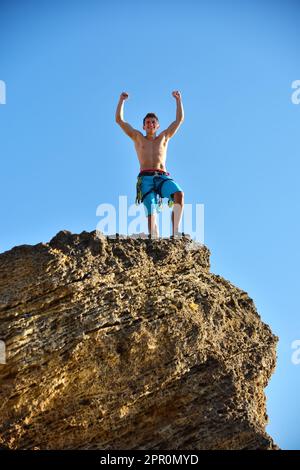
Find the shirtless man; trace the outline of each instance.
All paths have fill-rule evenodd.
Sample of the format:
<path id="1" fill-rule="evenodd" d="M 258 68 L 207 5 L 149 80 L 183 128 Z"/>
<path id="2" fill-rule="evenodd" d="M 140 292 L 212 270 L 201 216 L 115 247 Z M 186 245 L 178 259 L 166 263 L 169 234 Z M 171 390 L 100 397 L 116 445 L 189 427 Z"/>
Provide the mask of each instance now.
<path id="1" fill-rule="evenodd" d="M 170 207 L 174 204 L 171 220 L 172 220 L 172 237 L 179 236 L 178 229 L 182 214 L 184 203 L 184 194 L 181 187 L 172 179 L 167 171 L 165 166 L 167 149 L 169 140 L 177 131 L 184 119 L 184 115 L 181 94 L 179 91 L 173 91 L 172 95 L 176 100 L 177 109 L 176 112 L 176 119 L 172 122 L 168 128 L 164 130 L 157 136 L 156 133 L 160 126 L 157 116 L 153 113 L 148 113 L 143 120 L 143 128 L 146 132 L 146 137 L 139 130 L 135 129 L 128 123 L 124 121 L 123 114 L 124 101 L 129 97 L 128 93 L 123 92 L 120 97 L 116 112 L 116 121 L 127 135 L 134 141 L 135 147 L 140 165 L 140 172 L 138 176 L 137 189 L 137 196 L 136 203 L 143 202 L 148 220 L 148 224 L 149 236 L 155 238 L 159 237 L 155 214 L 161 210 L 162 197 L 168 197 Z"/>

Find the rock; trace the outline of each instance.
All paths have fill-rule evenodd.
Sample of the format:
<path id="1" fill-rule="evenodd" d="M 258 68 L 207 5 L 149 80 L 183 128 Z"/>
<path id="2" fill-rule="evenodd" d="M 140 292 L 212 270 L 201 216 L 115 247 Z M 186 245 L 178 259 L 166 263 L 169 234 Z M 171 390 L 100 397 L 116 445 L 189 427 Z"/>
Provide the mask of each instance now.
<path id="1" fill-rule="evenodd" d="M 275 367 L 277 339 L 262 321 L 247 293 L 223 278 L 210 272 L 209 251 L 206 246 L 194 243 L 188 235 L 175 239 L 153 240 L 140 236 L 109 238 L 95 231 L 77 234 L 62 230 L 50 242 L 16 247 L 0 255 L 0 340 L 4 341 L 6 349 L 6 364 L 0 364 L 0 447 L 12 449 L 194 449 L 277 449 L 271 438 L 265 431 L 267 420 L 264 389 Z"/>

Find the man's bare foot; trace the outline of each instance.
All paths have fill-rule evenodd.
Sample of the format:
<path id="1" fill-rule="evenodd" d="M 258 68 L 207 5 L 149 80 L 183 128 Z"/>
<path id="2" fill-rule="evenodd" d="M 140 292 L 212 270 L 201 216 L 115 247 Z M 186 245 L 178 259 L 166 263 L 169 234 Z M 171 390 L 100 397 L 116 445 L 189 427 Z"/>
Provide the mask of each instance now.
<path id="1" fill-rule="evenodd" d="M 159 239 L 159 235 L 155 233 L 153 234 L 148 234 L 148 238 L 151 239 Z"/>
<path id="2" fill-rule="evenodd" d="M 172 239 L 176 239 L 181 238 L 185 235 L 184 232 L 174 232 L 171 236 L 170 238 Z"/>

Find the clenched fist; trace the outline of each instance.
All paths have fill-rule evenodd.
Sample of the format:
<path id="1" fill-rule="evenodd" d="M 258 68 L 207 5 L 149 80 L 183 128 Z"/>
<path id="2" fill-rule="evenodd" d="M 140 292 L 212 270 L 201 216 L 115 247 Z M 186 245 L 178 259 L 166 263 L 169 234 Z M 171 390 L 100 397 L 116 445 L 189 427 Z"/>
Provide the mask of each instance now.
<path id="1" fill-rule="evenodd" d="M 120 99 L 124 100 L 128 99 L 129 96 L 127 92 L 122 92 L 120 96 Z"/>
<path id="2" fill-rule="evenodd" d="M 177 90 L 172 92 L 172 96 L 177 99 L 181 99 L 181 95 L 180 91 Z"/>

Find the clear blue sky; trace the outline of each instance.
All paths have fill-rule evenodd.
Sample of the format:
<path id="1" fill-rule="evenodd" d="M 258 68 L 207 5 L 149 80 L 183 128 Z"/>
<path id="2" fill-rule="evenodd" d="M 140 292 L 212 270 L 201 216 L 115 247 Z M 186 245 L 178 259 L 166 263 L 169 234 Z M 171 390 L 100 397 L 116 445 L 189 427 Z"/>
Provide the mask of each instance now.
<path id="1" fill-rule="evenodd" d="M 163 129 L 175 119 L 175 101 L 170 92 L 179 88 L 183 98 L 185 121 L 169 144 L 167 169 L 184 189 L 186 203 L 205 204 L 205 242 L 211 251 L 212 272 L 220 274 L 252 296 L 262 318 L 280 338 L 277 369 L 267 389 L 269 424 L 268 431 L 283 449 L 300 449 L 300 406 L 299 401 L 300 367 L 291 362 L 291 342 L 300 338 L 299 301 L 299 171 L 299 138 L 300 106 L 291 103 L 292 82 L 300 77 L 299 31 L 300 6 L 298 1 L 239 0 L 173 1 L 30 1 L 2 0 L 0 4 L 0 79 L 6 82 L 8 103 L 0 105 L 1 205 L 0 252 L 6 251 L 16 245 L 48 242 L 59 230 L 66 229 L 75 233 L 94 230 L 99 220 L 95 213 L 98 204 L 105 202 L 117 205 L 119 195 L 127 195 L 129 203 L 134 202 L 138 163 L 132 142 L 113 120 L 120 92 L 127 91 L 131 96 L 125 104 L 125 119 L 142 131 L 142 119 L 148 111 L 156 111 Z"/>

